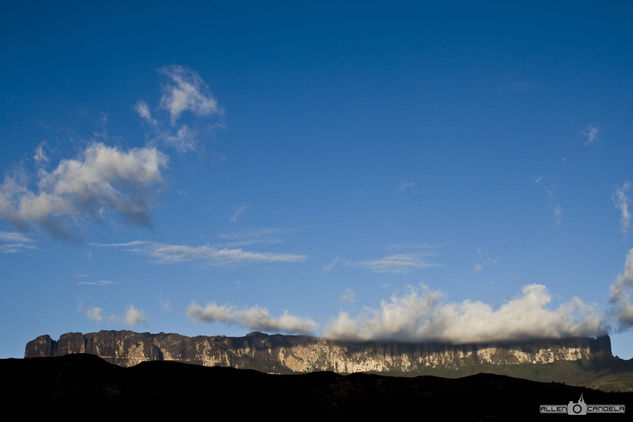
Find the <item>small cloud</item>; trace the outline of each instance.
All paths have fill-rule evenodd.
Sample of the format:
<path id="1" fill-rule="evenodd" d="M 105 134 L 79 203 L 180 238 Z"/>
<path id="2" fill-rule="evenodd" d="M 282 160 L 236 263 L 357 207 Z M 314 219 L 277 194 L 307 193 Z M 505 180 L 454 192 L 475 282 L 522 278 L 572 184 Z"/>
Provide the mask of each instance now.
<path id="1" fill-rule="evenodd" d="M 147 323 L 148 320 L 144 312 L 139 310 L 133 305 L 129 305 L 126 310 L 125 318 L 124 323 L 130 326 L 136 325 L 140 323 Z"/>
<path id="2" fill-rule="evenodd" d="M 338 257 L 336 257 L 330 261 L 330 263 L 323 268 L 323 271 L 327 272 L 331 272 L 337 265 L 342 264 L 347 265 L 351 265 L 352 263 L 351 261 L 337 256 Z"/>
<path id="3" fill-rule="evenodd" d="M 161 300 L 161 310 L 164 312 L 170 312 L 171 310 L 171 304 L 169 300 Z"/>
<path id="4" fill-rule="evenodd" d="M 146 135 L 152 143 L 160 142 L 167 147 L 173 148 L 181 152 L 199 151 L 199 139 L 212 133 L 217 129 L 224 128 L 223 118 L 224 112 L 198 73 L 182 66 L 173 65 L 162 67 L 158 71 L 163 78 L 161 82 L 162 93 L 159 104 L 158 112 L 153 114 L 147 103 L 142 100 L 138 101 L 134 108 L 137 113 L 148 125 L 148 131 Z M 187 119 L 187 124 L 178 123 L 186 112 L 190 112 L 197 116 L 197 119 Z M 160 113 L 161 109 L 169 113 L 169 121 L 165 122 L 164 113 Z M 216 116 L 214 120 L 207 119 L 210 116 Z"/>
<path id="5" fill-rule="evenodd" d="M 182 245 L 175 245 L 149 241 L 142 241 L 138 240 L 124 243 L 100 244 L 91 244 L 95 246 L 122 248 L 127 251 L 144 255 L 153 258 L 157 264 L 171 264 L 184 262 L 199 261 L 212 266 L 228 266 L 241 264 L 254 263 L 297 262 L 303 261 L 308 257 L 304 255 L 285 253 L 257 252 L 248 251 L 238 248 L 230 248 L 216 247 L 209 245 L 196 246 Z"/>
<path id="6" fill-rule="evenodd" d="M 560 204 L 557 204 L 554 208 L 553 210 L 554 220 L 557 225 L 560 225 L 562 221 L 562 215 L 563 213 L 562 208 Z"/>
<path id="7" fill-rule="evenodd" d="M 477 253 L 479 257 L 480 262 L 473 267 L 473 272 L 481 272 L 485 266 L 494 265 L 498 262 L 498 258 L 492 258 L 487 250 L 477 249 Z"/>
<path id="8" fill-rule="evenodd" d="M 169 111 L 171 118 L 172 124 L 178 119 L 183 112 L 190 111 L 198 115 L 203 116 L 215 114 L 223 114 L 222 110 L 204 82 L 197 72 L 178 65 L 172 65 L 163 67 L 158 71 L 167 78 L 162 87 L 163 92 L 160 102 L 161 107 Z"/>
<path id="9" fill-rule="evenodd" d="M 595 143 L 599 138 L 599 130 L 596 126 L 589 125 L 584 129 L 583 134 L 585 138 L 585 145 L 590 145 Z"/>
<path id="10" fill-rule="evenodd" d="M 540 177 L 536 177 L 534 180 L 534 183 L 538 183 L 537 184 L 541 182 L 543 180 L 543 176 L 538 176 Z"/>
<path id="11" fill-rule="evenodd" d="M 138 115 L 142 118 L 148 123 L 153 126 L 157 124 L 157 121 L 152 117 L 151 112 L 147 104 L 143 100 L 139 100 L 141 101 L 138 101 L 134 108 Z"/>
<path id="12" fill-rule="evenodd" d="M 356 265 L 366 268 L 373 272 L 382 273 L 405 273 L 434 266 L 434 265 L 426 261 L 424 257 L 419 254 L 413 253 L 403 253 L 386 256 L 378 259 L 359 261 Z"/>
<path id="13" fill-rule="evenodd" d="M 353 304 L 355 300 L 355 291 L 348 287 L 345 291 L 340 297 L 339 300 L 342 302 L 346 304 Z"/>
<path id="14" fill-rule="evenodd" d="M 631 183 L 627 181 L 621 186 L 616 188 L 615 192 L 612 197 L 613 202 L 615 206 L 620 212 L 620 224 L 622 232 L 625 233 L 629 230 L 631 217 L 630 211 L 630 207 L 632 203 L 632 199 L 629 193 L 631 187 Z"/>
<path id="15" fill-rule="evenodd" d="M 89 308 L 85 311 L 85 316 L 90 319 L 98 323 L 102 322 L 104 318 L 103 313 L 103 308 L 102 308 L 94 306 Z"/>
<path id="16" fill-rule="evenodd" d="M 316 322 L 309 318 L 303 317 L 298 317 L 290 314 L 286 311 L 278 318 L 271 317 L 267 309 L 256 306 L 243 309 L 237 309 L 230 305 L 218 305 L 214 303 L 210 303 L 203 307 L 194 302 L 192 302 L 187 311 L 187 316 L 197 321 L 204 322 L 220 322 L 238 325 L 253 330 L 258 330 L 268 332 L 278 332 L 302 334 L 312 334 L 318 326 Z"/>
<path id="17" fill-rule="evenodd" d="M 22 252 L 26 250 L 37 250 L 36 241 L 28 236 L 24 234 L 17 232 L 12 232 L 0 231 L 0 253 L 18 253 Z"/>
<path id="18" fill-rule="evenodd" d="M 400 252 L 390 254 L 380 258 L 355 261 L 336 256 L 323 270 L 327 272 L 331 271 L 340 264 L 348 266 L 364 268 L 377 273 L 407 273 L 416 270 L 437 266 L 438 265 L 428 262 L 427 257 L 436 254 L 433 250 L 443 246 L 423 243 L 396 243 L 388 246 L 386 249 L 392 252 Z"/>
<path id="19" fill-rule="evenodd" d="M 103 286 L 116 285 L 121 283 L 109 280 L 100 280 L 98 281 L 82 281 L 75 283 L 79 285 L 99 286 Z"/>
<path id="20" fill-rule="evenodd" d="M 231 216 L 229 221 L 234 222 L 251 206 L 247 204 L 242 204 L 234 210 L 233 214 Z"/>
<path id="21" fill-rule="evenodd" d="M 49 162 L 49 158 L 46 153 L 45 149 L 46 142 L 42 141 L 36 148 L 33 158 L 36 163 L 39 164 L 44 164 Z"/>
<path id="22" fill-rule="evenodd" d="M 406 190 L 411 190 L 415 193 L 416 192 L 415 189 L 416 185 L 414 182 L 408 181 L 402 181 L 399 186 L 397 190 L 397 192 L 402 192 Z"/>
<path id="23" fill-rule="evenodd" d="M 218 238 L 222 240 L 222 247 L 229 248 L 242 247 L 257 244 L 280 244 L 285 242 L 281 239 L 281 235 L 287 234 L 294 231 L 290 229 L 274 227 L 270 227 L 266 228 L 262 228 L 225 233 L 219 235 Z"/>
<path id="24" fill-rule="evenodd" d="M 560 225 L 562 222 L 563 210 L 560 202 L 557 196 L 555 187 L 546 190 L 549 200 L 549 205 L 552 210 L 552 216 L 553 214 L 555 224 Z"/>

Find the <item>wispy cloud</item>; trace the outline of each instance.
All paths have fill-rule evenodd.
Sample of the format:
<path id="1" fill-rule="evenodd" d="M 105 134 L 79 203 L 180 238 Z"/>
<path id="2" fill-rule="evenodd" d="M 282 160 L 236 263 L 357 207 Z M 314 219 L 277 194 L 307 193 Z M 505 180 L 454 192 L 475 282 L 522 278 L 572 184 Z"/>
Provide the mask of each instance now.
<path id="1" fill-rule="evenodd" d="M 306 255 L 283 253 L 258 252 L 246 251 L 240 248 L 220 248 L 209 245 L 196 246 L 180 245 L 175 245 L 149 241 L 132 241 L 124 243 L 100 244 L 93 244 L 94 246 L 123 248 L 127 251 L 144 255 L 153 258 L 155 263 L 168 264 L 196 261 L 200 261 L 207 265 L 216 266 L 227 266 L 250 263 L 302 262 L 306 259 Z"/>
<path id="2" fill-rule="evenodd" d="M 225 248 L 234 248 L 247 246 L 257 244 L 277 244 L 284 243 L 282 236 L 294 232 L 294 230 L 286 228 L 272 227 L 265 228 L 259 228 L 247 230 L 237 231 L 229 233 L 224 233 L 217 236 L 222 241 L 221 246 Z"/>
<path id="3" fill-rule="evenodd" d="M 348 287 L 340 297 L 339 300 L 340 301 L 346 304 L 353 304 L 355 300 L 356 295 L 354 290 Z"/>
<path id="4" fill-rule="evenodd" d="M 341 257 L 337 256 L 330 261 L 330 263 L 323 268 L 323 271 L 327 272 L 331 272 L 335 269 L 337 265 L 341 264 L 348 265 L 352 265 L 351 261 Z"/>
<path id="5" fill-rule="evenodd" d="M 484 267 L 497 264 L 498 259 L 493 257 L 489 254 L 488 250 L 477 249 L 477 254 L 479 258 L 479 263 L 475 264 L 473 268 L 473 272 L 481 272 Z"/>
<path id="6" fill-rule="evenodd" d="M 435 265 L 428 262 L 425 256 L 415 253 L 403 253 L 386 256 L 378 259 L 365 260 L 357 262 L 356 265 L 366 268 L 373 272 L 382 273 L 404 273 L 434 266 Z"/>
<path id="7" fill-rule="evenodd" d="M 22 252 L 26 250 L 37 250 L 36 241 L 30 237 L 22 233 L 16 232 L 12 232 L 0 231 L 0 253 L 17 253 Z"/>
<path id="8" fill-rule="evenodd" d="M 168 300 L 161 300 L 160 304 L 161 306 L 161 311 L 166 312 L 170 312 L 171 310 L 171 302 Z"/>
<path id="9" fill-rule="evenodd" d="M 134 108 L 137 113 L 148 126 L 148 136 L 151 142 L 157 142 L 167 147 L 173 148 L 181 152 L 196 151 L 199 146 L 198 139 L 210 133 L 215 129 L 224 127 L 223 118 L 224 112 L 198 73 L 182 66 L 173 65 L 163 67 L 158 70 L 163 79 L 161 85 L 162 93 L 158 107 L 153 110 L 144 100 L 140 100 L 136 103 Z M 188 111 L 198 119 L 186 119 L 187 123 L 179 123 Z M 163 118 L 165 111 L 169 115 L 169 119 Z M 209 116 L 215 116 L 214 122 L 209 120 Z"/>
<path id="10" fill-rule="evenodd" d="M 145 120 L 149 124 L 154 126 L 158 124 L 157 120 L 154 119 L 148 105 L 145 101 L 141 100 L 136 103 L 134 108 L 138 115 Z"/>
<path id="11" fill-rule="evenodd" d="M 581 336 L 592 336 L 604 333 L 604 319 L 596 313 L 594 306 L 586 305 L 576 297 L 554 309 L 546 308 L 552 299 L 545 285 L 531 284 L 523 287 L 521 297 L 510 301 L 496 309 L 482 302 L 466 300 L 460 303 L 444 303 L 442 293 L 433 291 L 422 285 L 418 288 L 410 287 L 406 293 L 400 296 L 394 295 L 388 300 L 382 300 L 378 309 L 365 308 L 364 312 L 354 317 L 343 311 L 325 327 L 324 336 L 330 338 L 352 340 L 366 340 L 387 339 L 405 341 L 438 341 L 456 343 L 463 343 L 534 338 L 555 338 Z"/>
<path id="12" fill-rule="evenodd" d="M 114 281 L 108 280 L 99 280 L 97 281 L 80 281 L 75 284 L 81 285 L 96 286 L 107 286 L 121 284 L 119 283 Z"/>
<path id="13" fill-rule="evenodd" d="M 187 311 L 187 315 L 194 320 L 204 322 L 220 322 L 238 325 L 248 329 L 257 330 L 268 332 L 278 332 L 302 334 L 312 334 L 318 326 L 316 322 L 309 318 L 295 316 L 290 314 L 286 311 L 278 318 L 271 317 L 267 309 L 261 307 L 255 306 L 248 308 L 238 309 L 230 305 L 218 305 L 215 303 L 210 303 L 203 307 L 194 302 L 189 307 Z"/>
<path id="14" fill-rule="evenodd" d="M 24 174 L 7 175 L 0 187 L 0 215 L 22 231 L 35 227 L 46 229 L 56 237 L 69 237 L 76 222 L 89 217 L 97 218 L 110 211 L 120 215 L 132 222 L 148 226 L 150 221 L 149 210 L 152 197 L 151 189 L 162 181 L 162 170 L 167 166 L 167 157 L 155 148 L 138 148 L 125 151 L 99 143 L 91 143 L 77 159 L 62 159 L 53 171 L 40 170 L 37 175 L 36 190 L 31 190 L 27 181 L 28 177 Z"/>
<path id="15" fill-rule="evenodd" d="M 583 134 L 585 138 L 585 145 L 590 145 L 595 143 L 599 138 L 599 129 L 593 125 L 589 125 L 584 129 Z"/>
<path id="16" fill-rule="evenodd" d="M 552 188 L 546 190 L 548 197 L 549 201 L 549 205 L 552 211 L 552 214 L 554 218 L 554 222 L 558 225 L 562 224 L 563 211 L 562 206 L 557 196 L 555 187 L 550 187 Z"/>
<path id="17" fill-rule="evenodd" d="M 613 195 L 612 199 L 615 206 L 620 212 L 620 225 L 623 233 L 625 233 L 629 230 L 631 217 L 630 211 L 630 207 L 632 203 L 632 199 L 629 193 L 631 187 L 631 183 L 627 181 L 621 186 L 616 188 L 615 192 Z"/>
<path id="18" fill-rule="evenodd" d="M 622 330 L 627 329 L 633 326 L 633 305 L 631 302 L 631 293 L 633 290 L 633 249 L 630 249 L 626 256 L 624 269 L 622 273 L 618 275 L 610 289 L 610 304 L 611 312 L 618 329 Z"/>
<path id="19" fill-rule="evenodd" d="M 363 268 L 376 273 L 407 273 L 416 270 L 437 266 L 437 264 L 430 262 L 428 258 L 436 254 L 435 250 L 443 245 L 438 244 L 418 243 L 405 242 L 389 245 L 385 248 L 392 253 L 382 257 L 372 259 L 354 260 L 338 256 L 322 269 L 326 272 L 333 271 L 337 266 L 342 265 L 352 267 Z"/>
<path id="20" fill-rule="evenodd" d="M 46 141 L 42 141 L 36 148 L 33 158 L 36 164 L 45 164 L 49 162 L 49 158 L 45 151 Z"/>
<path id="21" fill-rule="evenodd" d="M 239 217 L 251 206 L 247 204 L 243 204 L 241 205 L 235 209 L 230 218 L 231 223 L 232 222 L 236 222 Z"/>
<path id="22" fill-rule="evenodd" d="M 397 189 L 397 192 L 403 192 L 407 190 L 411 190 L 414 194 L 416 191 L 415 189 L 416 185 L 414 182 L 405 180 L 406 181 L 402 181 Z"/>
<path id="23" fill-rule="evenodd" d="M 223 113 L 216 100 L 210 92 L 208 87 L 196 71 L 177 65 L 171 65 L 160 68 L 159 72 L 167 78 L 161 87 L 163 92 L 160 102 L 161 107 L 168 110 L 173 124 L 183 112 L 190 111 L 201 116 L 207 116 L 213 114 L 219 114 Z"/>

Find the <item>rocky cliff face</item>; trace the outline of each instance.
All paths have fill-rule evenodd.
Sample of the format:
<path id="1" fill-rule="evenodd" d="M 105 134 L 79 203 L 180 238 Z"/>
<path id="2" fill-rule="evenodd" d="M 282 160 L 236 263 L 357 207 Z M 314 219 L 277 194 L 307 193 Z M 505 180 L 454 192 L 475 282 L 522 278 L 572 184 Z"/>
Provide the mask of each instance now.
<path id="1" fill-rule="evenodd" d="M 546 340 L 499 343 L 454 345 L 434 343 L 366 342 L 347 342 L 304 336 L 268 335 L 255 332 L 242 337 L 206 336 L 191 337 L 163 333 L 155 334 L 126 331 L 101 331 L 96 333 L 69 333 L 61 335 L 58 341 L 54 341 L 47 335 L 41 336 L 26 344 L 25 358 L 57 356 L 76 353 L 94 354 L 112 363 L 125 367 L 132 366 L 144 361 L 170 360 L 209 366 L 224 366 L 258 370 L 271 373 L 295 373 L 327 370 L 342 373 L 362 372 L 366 371 L 396 374 L 420 374 L 432 368 L 447 369 L 456 369 L 484 364 L 498 365 L 539 364 L 586 359 L 591 359 L 599 354 L 611 356 L 610 337 Z"/>

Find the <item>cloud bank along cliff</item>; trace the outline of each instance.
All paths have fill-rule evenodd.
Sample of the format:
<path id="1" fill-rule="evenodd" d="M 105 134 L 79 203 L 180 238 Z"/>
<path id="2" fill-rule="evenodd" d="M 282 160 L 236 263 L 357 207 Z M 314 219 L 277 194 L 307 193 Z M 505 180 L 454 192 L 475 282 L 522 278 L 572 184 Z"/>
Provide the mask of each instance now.
<path id="1" fill-rule="evenodd" d="M 95 333 L 69 333 L 61 335 L 57 342 L 45 334 L 26 344 L 25 358 L 61 356 L 66 354 L 83 353 L 95 354 L 109 362 L 125 367 L 132 366 L 145 361 L 170 360 L 207 366 L 226 366 L 275 373 L 290 373 L 328 370 L 343 373 L 363 372 L 367 371 L 385 373 L 412 374 L 420 373 L 431 368 L 455 369 L 483 364 L 501 365 L 544 364 L 560 361 L 573 361 L 592 358 L 599 354 L 611 355 L 610 338 L 606 336 L 595 338 L 574 338 L 453 345 L 438 343 L 370 342 L 339 341 L 307 336 L 268 335 L 257 332 L 242 337 L 206 336 L 189 337 L 176 334 L 155 334 L 126 331 L 102 331 Z"/>

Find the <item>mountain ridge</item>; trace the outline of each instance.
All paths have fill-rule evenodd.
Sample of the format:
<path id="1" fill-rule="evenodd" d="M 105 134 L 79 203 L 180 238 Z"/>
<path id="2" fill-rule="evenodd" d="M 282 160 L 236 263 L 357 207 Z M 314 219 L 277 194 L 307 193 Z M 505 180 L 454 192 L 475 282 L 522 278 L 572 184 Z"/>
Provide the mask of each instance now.
<path id="1" fill-rule="evenodd" d="M 563 360 L 570 361 L 594 358 L 601 355 L 612 358 L 610 338 L 606 336 L 590 338 L 539 339 L 520 341 L 454 344 L 436 342 L 360 341 L 346 341 L 299 335 L 266 334 L 259 332 L 252 332 L 243 337 L 207 336 L 190 337 L 172 333 L 141 333 L 124 330 L 104 330 L 84 334 L 76 332 L 62 334 L 57 342 L 46 334 L 26 343 L 25 357 L 47 357 L 78 353 L 94 354 L 112 363 L 122 366 L 131 366 L 144 361 L 171 360 L 208 366 L 228 366 L 246 369 L 257 369 L 266 372 L 307 372 L 326 370 L 343 373 L 375 371 L 380 372 L 396 371 L 406 373 L 425 368 L 459 368 L 485 363 L 496 365 L 532 363 L 545 364 Z"/>

